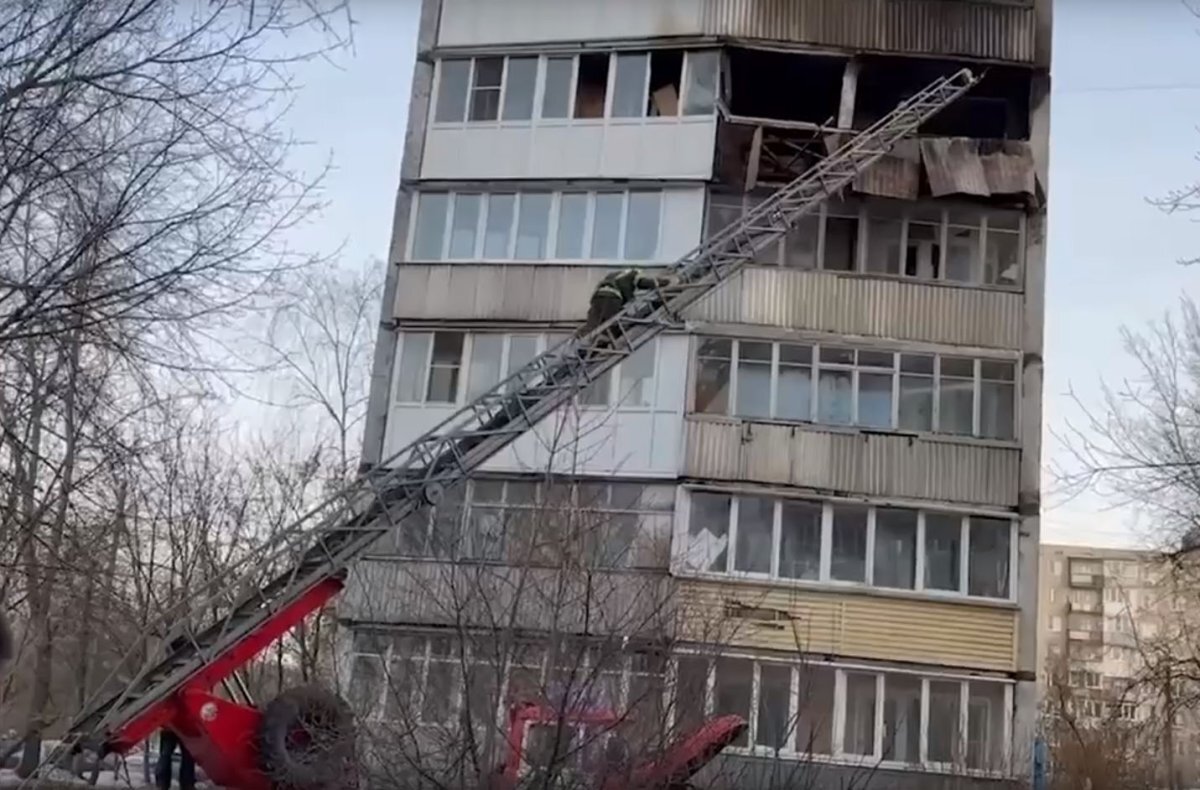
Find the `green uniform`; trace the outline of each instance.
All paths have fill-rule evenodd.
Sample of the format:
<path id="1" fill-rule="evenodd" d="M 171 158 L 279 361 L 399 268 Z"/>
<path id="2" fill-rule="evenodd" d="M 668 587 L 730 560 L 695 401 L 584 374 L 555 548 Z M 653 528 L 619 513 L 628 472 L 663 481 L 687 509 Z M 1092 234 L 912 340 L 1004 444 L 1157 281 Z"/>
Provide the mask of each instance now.
<path id="1" fill-rule="evenodd" d="M 607 275 L 598 285 L 591 298 L 585 332 L 589 331 L 609 320 L 619 312 L 626 303 L 632 300 L 637 290 L 647 290 L 665 286 L 669 282 L 667 278 L 663 278 L 647 275 L 638 268 L 627 268 Z"/>

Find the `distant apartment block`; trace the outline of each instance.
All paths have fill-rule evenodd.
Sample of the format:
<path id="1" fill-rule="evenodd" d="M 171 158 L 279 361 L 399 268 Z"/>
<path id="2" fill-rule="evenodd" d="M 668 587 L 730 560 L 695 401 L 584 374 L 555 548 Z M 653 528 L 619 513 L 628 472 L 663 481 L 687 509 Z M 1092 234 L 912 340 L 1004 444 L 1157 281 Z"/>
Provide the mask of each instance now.
<path id="1" fill-rule="evenodd" d="M 934 78 L 966 65 L 987 74 L 979 85 L 688 314 L 686 326 L 660 337 L 587 389 L 561 418 L 550 419 L 486 465 L 485 472 L 356 566 L 339 615 L 354 634 L 342 645 L 360 710 L 381 725 L 409 713 L 417 741 L 461 724 L 465 710 L 481 722 L 501 721 L 510 702 L 557 686 L 568 662 L 607 681 L 605 699 L 673 732 L 710 714 L 739 713 L 750 729 L 695 779 L 699 786 L 828 787 L 919 788 L 946 774 L 989 788 L 1026 776 L 1037 716 L 1038 536 L 1050 50 L 1050 0 L 609 0 L 425 0 L 366 438 L 367 461 L 385 459 L 578 325 L 596 282 L 616 266 L 667 266 Z M 580 512 L 604 526 L 579 540 Z"/>

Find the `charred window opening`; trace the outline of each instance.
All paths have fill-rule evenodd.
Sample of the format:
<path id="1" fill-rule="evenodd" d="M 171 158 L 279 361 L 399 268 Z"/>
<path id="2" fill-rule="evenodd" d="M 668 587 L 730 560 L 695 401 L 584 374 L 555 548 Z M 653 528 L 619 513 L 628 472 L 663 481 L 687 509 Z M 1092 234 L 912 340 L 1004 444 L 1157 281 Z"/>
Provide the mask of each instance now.
<path id="1" fill-rule="evenodd" d="M 922 134 L 951 137 L 1022 140 L 1028 139 L 1031 72 L 1019 68 L 988 66 L 980 82 L 967 93 L 935 116 L 918 131 Z M 854 122 L 855 128 L 864 128 L 884 116 L 903 100 L 911 96 L 938 78 L 952 74 L 965 64 L 946 61 L 885 57 L 863 58 L 857 83 Z"/>
<path id="2" fill-rule="evenodd" d="M 657 50 L 650 53 L 650 69 L 646 115 L 650 117 L 678 115 L 680 88 L 682 80 L 684 53 L 680 50 Z"/>
<path id="3" fill-rule="evenodd" d="M 847 61 L 843 58 L 792 53 L 732 48 L 728 50 L 729 66 L 729 109 L 733 115 L 820 124 L 832 124 L 838 116 L 843 75 Z"/>
<path id="4" fill-rule="evenodd" d="M 595 119 L 604 118 L 608 81 L 608 74 L 610 57 L 608 53 L 589 53 L 580 55 L 578 66 L 578 77 L 574 118 Z"/>

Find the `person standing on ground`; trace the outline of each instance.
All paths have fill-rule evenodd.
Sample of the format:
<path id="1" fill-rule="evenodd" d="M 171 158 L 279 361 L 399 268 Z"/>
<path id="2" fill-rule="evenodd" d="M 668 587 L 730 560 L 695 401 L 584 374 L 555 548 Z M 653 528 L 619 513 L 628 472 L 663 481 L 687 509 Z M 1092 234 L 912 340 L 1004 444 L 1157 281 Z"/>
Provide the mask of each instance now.
<path id="1" fill-rule="evenodd" d="M 159 753 L 156 769 L 156 785 L 159 790 L 170 790 L 172 779 L 174 753 L 178 747 L 180 754 L 179 783 L 180 790 L 195 790 L 195 766 L 194 759 L 174 731 L 164 727 L 160 732 Z M 174 653 L 188 644 L 187 637 L 178 637 L 169 644 L 169 653 Z"/>

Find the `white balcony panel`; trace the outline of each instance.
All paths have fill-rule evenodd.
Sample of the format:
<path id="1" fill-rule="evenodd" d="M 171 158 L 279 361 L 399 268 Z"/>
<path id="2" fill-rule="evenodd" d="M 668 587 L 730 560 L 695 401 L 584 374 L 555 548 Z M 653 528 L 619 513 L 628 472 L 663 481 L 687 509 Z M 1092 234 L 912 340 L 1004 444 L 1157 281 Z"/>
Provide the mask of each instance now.
<path id="1" fill-rule="evenodd" d="M 704 0 L 607 0 L 601 4 L 594 0 L 443 0 L 438 36 L 438 46 L 466 46 L 497 43 L 522 43 L 633 38 L 679 35 L 693 35 L 701 31 L 705 4 Z"/>

